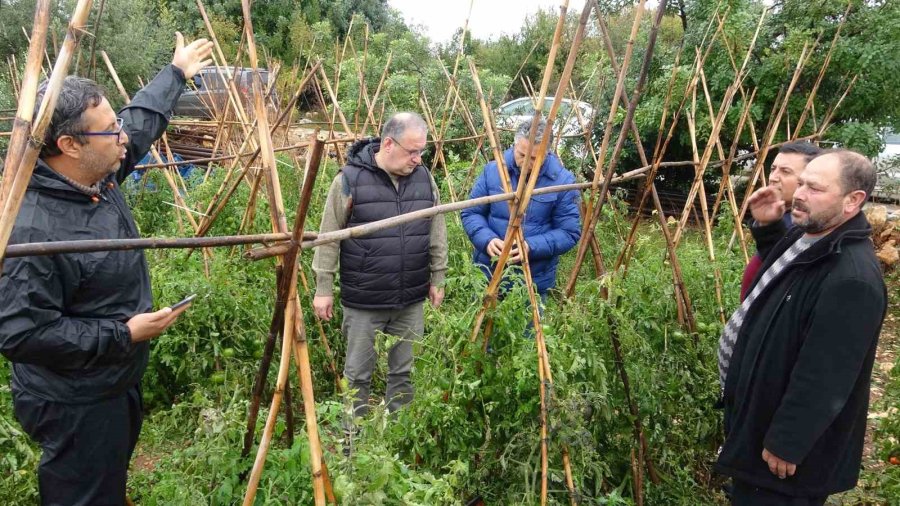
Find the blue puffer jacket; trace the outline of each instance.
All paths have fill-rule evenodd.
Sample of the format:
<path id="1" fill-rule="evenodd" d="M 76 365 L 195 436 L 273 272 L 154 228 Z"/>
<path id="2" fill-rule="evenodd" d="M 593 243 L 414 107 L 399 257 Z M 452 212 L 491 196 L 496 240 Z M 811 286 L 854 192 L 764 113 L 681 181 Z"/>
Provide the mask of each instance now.
<path id="1" fill-rule="evenodd" d="M 529 247 L 529 261 L 534 283 L 542 294 L 556 285 L 556 273 L 559 257 L 574 246 L 580 238 L 580 216 L 577 190 L 533 196 L 524 216 L 523 229 L 526 241 Z M 496 238 L 504 239 L 510 217 L 508 201 L 496 203 L 469 208 L 462 211 L 461 215 L 463 226 L 475 249 L 474 260 L 490 278 L 490 270 L 493 266 L 486 250 L 490 241 Z M 558 157 L 553 154 L 548 154 L 541 168 L 536 188 L 575 183 L 575 176 L 563 167 Z M 492 161 L 486 165 L 471 191 L 470 198 L 475 198 L 504 193 L 497 169 L 496 162 Z M 513 190 L 517 185 L 521 170 L 516 164 L 512 147 L 503 153 Z"/>

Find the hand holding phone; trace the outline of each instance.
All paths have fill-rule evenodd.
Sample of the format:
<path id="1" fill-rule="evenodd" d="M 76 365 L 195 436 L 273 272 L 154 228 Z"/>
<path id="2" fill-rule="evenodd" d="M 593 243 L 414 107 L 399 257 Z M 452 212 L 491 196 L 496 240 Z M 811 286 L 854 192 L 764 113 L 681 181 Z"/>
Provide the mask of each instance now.
<path id="1" fill-rule="evenodd" d="M 196 298 L 197 294 L 192 294 L 175 304 L 171 306 L 170 306 L 173 312 L 174 311 L 190 303 Z"/>

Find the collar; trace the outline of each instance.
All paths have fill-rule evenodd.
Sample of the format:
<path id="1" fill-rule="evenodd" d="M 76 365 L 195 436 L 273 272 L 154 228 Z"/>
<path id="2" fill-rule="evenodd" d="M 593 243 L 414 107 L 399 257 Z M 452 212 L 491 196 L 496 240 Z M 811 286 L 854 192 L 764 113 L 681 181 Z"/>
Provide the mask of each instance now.
<path id="1" fill-rule="evenodd" d="M 547 178 L 551 180 L 556 180 L 559 176 L 561 172 L 561 165 L 558 159 L 554 153 L 548 152 L 540 169 L 539 176 Z M 516 165 L 514 153 L 514 147 L 509 147 L 504 153 L 504 160 L 506 164 L 508 172 L 512 175 L 518 176 L 521 172 L 521 168 Z"/>
<path id="2" fill-rule="evenodd" d="M 862 211 L 861 211 L 815 243 L 798 258 L 807 261 L 811 261 L 832 253 L 839 254 L 845 241 L 850 242 L 856 242 L 862 240 L 868 240 L 872 232 L 872 228 Z M 793 227 L 788 234 L 791 245 L 805 233 L 797 227 Z"/>

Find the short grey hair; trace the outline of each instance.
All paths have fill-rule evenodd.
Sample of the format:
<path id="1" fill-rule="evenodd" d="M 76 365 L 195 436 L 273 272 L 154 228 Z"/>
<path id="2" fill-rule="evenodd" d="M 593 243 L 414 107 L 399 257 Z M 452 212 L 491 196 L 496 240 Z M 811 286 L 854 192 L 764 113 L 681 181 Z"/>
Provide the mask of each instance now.
<path id="1" fill-rule="evenodd" d="M 824 156 L 832 155 L 837 157 L 839 163 L 840 173 L 840 183 L 845 194 L 855 191 L 864 191 L 867 199 L 871 196 L 874 191 L 877 179 L 876 171 L 872 162 L 865 156 L 857 152 L 845 149 L 831 149 L 823 152 L 817 158 Z"/>
<path id="2" fill-rule="evenodd" d="M 548 141 L 548 145 L 552 145 L 554 138 L 552 128 L 548 128 L 548 124 L 545 118 L 539 117 L 534 140 L 535 144 L 542 142 L 545 134 L 549 135 Z M 534 121 L 532 116 L 518 124 L 515 135 L 515 141 L 523 140 L 528 141 L 530 136 L 532 122 Z"/>
<path id="3" fill-rule="evenodd" d="M 80 144 L 84 144 L 88 141 L 85 136 L 79 135 L 84 129 L 83 113 L 89 108 L 98 106 L 104 98 L 104 90 L 95 82 L 89 79 L 75 76 L 67 76 L 64 81 L 49 125 L 45 133 L 40 154 L 42 159 L 62 154 L 56 143 L 61 136 L 70 136 Z M 33 117 L 37 117 L 38 110 L 49 85 L 49 81 L 44 81 L 39 88 Z"/>
<path id="4" fill-rule="evenodd" d="M 396 139 L 401 136 L 409 129 L 417 129 L 426 134 L 428 133 L 428 126 L 424 119 L 417 113 L 405 111 L 396 113 L 391 116 L 383 126 L 381 134 L 382 139 L 389 137 Z"/>

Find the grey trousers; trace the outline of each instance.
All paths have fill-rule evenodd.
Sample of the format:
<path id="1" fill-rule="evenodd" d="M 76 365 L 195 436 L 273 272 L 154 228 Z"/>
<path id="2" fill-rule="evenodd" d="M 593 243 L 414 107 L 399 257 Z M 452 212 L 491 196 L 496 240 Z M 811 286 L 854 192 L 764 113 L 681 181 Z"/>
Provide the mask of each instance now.
<path id="1" fill-rule="evenodd" d="M 375 338 L 377 330 L 400 339 L 388 351 L 388 372 L 385 398 L 389 412 L 395 411 L 412 400 L 414 389 L 410 377 L 413 364 L 413 343 L 424 334 L 424 301 L 400 309 L 392 310 L 372 310 L 343 307 L 342 331 L 347 343 L 346 357 L 344 375 L 351 387 L 357 391 L 354 401 L 354 416 L 361 416 L 367 413 L 371 380 L 376 361 Z"/>

